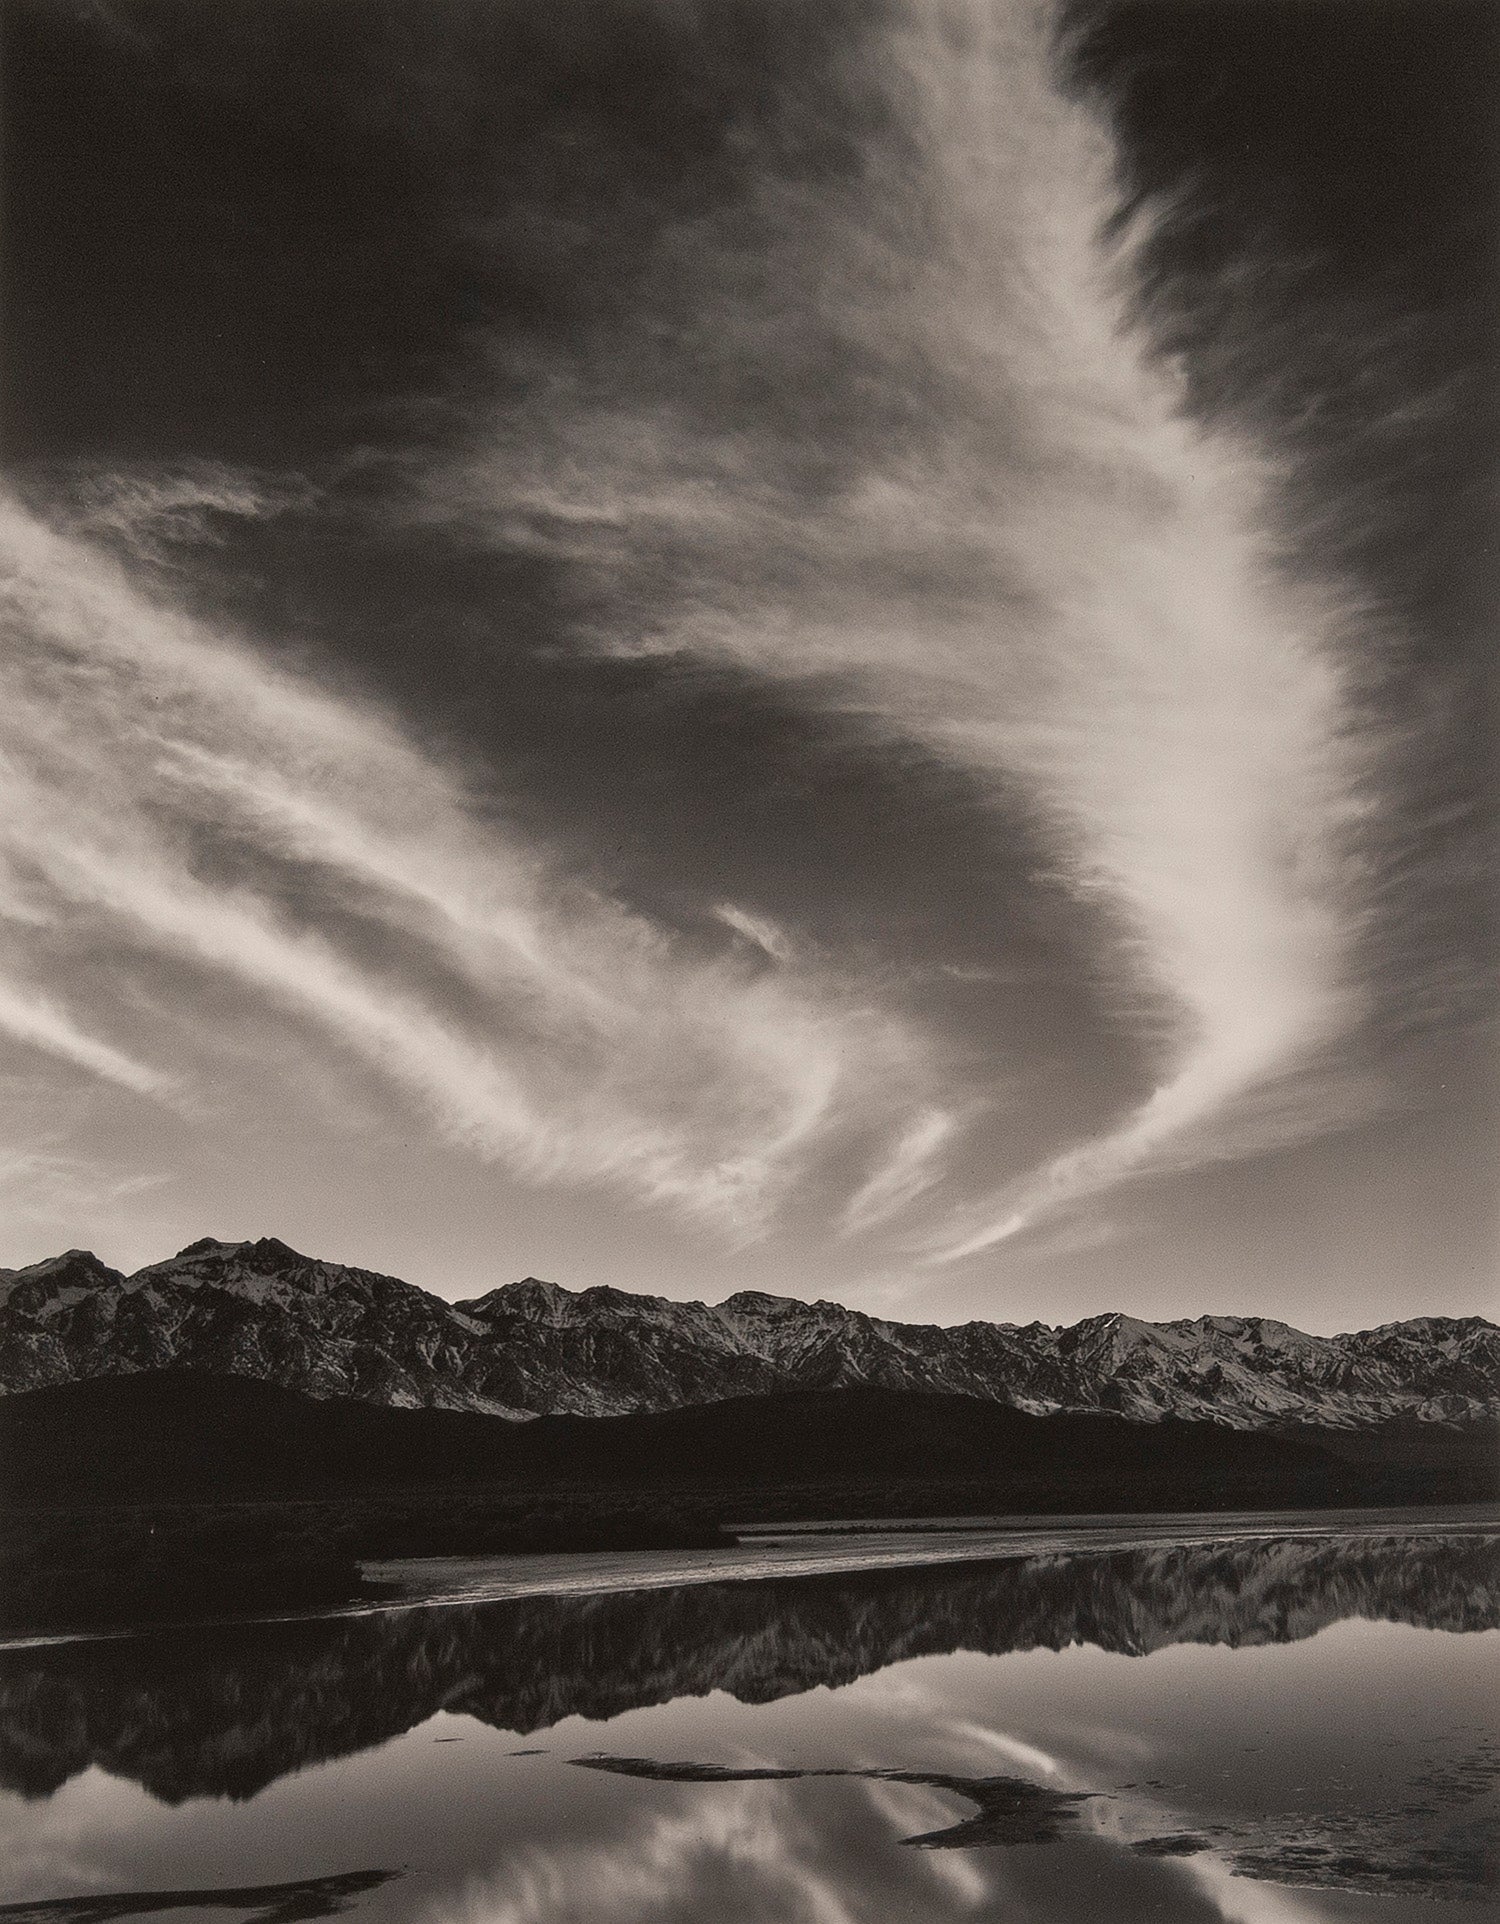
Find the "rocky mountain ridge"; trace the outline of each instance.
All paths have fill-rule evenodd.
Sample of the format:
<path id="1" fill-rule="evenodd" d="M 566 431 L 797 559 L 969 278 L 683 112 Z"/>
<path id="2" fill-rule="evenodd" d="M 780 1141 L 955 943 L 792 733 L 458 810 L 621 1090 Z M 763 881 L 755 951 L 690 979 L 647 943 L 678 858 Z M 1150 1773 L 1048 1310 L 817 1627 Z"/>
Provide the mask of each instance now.
<path id="1" fill-rule="evenodd" d="M 454 1304 L 393 1277 L 305 1257 L 274 1239 L 229 1244 L 208 1238 L 128 1276 L 77 1249 L 23 1269 L 0 1271 L 0 1391 L 11 1392 L 141 1369 L 181 1369 L 248 1376 L 321 1397 L 351 1396 L 391 1406 L 460 1409 L 512 1416 L 651 1412 L 746 1395 L 861 1385 L 981 1397 L 1028 1411 L 1107 1410 L 1143 1421 L 1179 1417 L 1253 1429 L 1296 1423 L 1352 1429 L 1398 1420 L 1449 1425 L 1500 1414 L 1500 1328 L 1482 1318 L 1425 1317 L 1325 1338 L 1265 1318 L 1216 1316 L 1154 1324 L 1113 1313 L 1063 1327 L 976 1322 L 950 1327 L 896 1323 L 838 1305 L 742 1291 L 713 1306 L 596 1287 L 577 1292 L 531 1277 Z"/>

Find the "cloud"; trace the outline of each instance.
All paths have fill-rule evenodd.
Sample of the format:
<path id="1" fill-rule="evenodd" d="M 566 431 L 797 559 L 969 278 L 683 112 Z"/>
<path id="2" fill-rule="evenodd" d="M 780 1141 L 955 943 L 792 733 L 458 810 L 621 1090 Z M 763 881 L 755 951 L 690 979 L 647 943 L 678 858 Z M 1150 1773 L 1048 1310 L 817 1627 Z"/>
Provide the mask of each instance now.
<path id="1" fill-rule="evenodd" d="M 159 1172 L 121 1170 L 90 1159 L 69 1154 L 57 1144 L 0 1144 L 0 1200 L 7 1224 L 67 1233 L 81 1214 L 107 1211 L 123 1201 L 163 1186 L 170 1178 Z"/>
<path id="2" fill-rule="evenodd" d="M 918 1114 L 898 1137 L 887 1160 L 878 1167 L 845 1206 L 840 1229 L 847 1235 L 867 1230 L 906 1208 L 938 1179 L 934 1161 L 956 1127 L 957 1119 L 951 1112 L 929 1107 Z"/>
<path id="3" fill-rule="evenodd" d="M 854 99 L 861 167 L 809 185 L 773 158 L 745 204 L 671 234 L 658 265 L 662 306 L 685 288 L 697 303 L 693 342 L 662 360 L 648 328 L 546 387 L 546 422 L 508 405 L 433 483 L 433 503 L 503 542 L 527 502 L 565 502 L 570 556 L 614 611 L 587 639 L 610 652 L 669 651 L 730 660 L 812 705 L 853 714 L 964 771 L 1002 812 L 1021 803 L 1051 849 L 1049 882 L 1088 906 L 1100 935 L 1095 973 L 1101 1002 L 1150 1057 L 1148 1086 L 1093 1133 L 1026 1173 L 994 1171 L 987 1190 L 931 1231 L 922 1248 L 937 1263 L 973 1256 L 1140 1174 L 1263 1149 L 1275 1113 L 1290 1140 L 1346 1121 L 1348 1088 L 1328 1068 L 1367 1012 L 1360 944 L 1370 929 L 1367 844 L 1378 801 L 1355 664 L 1373 621 L 1360 593 L 1293 553 L 1283 529 L 1293 478 L 1288 460 L 1249 427 L 1194 419 L 1183 372 L 1160 352 L 1138 263 L 1148 227 L 1120 223 L 1116 151 L 1102 117 L 1060 85 L 1049 11 L 1020 0 L 899 6 L 866 41 L 849 45 L 828 100 L 790 92 L 778 154 Z M 922 1186 L 919 1136 L 849 1206 L 856 1223 L 911 1203 Z M 784 388 L 803 399 L 795 421 L 752 396 Z"/>
<path id="4" fill-rule="evenodd" d="M 723 903 L 713 909 L 714 916 L 776 962 L 785 962 L 792 958 L 792 946 L 785 932 L 768 918 L 752 914 L 732 904 Z"/>
<path id="5" fill-rule="evenodd" d="M 67 1012 L 38 992 L 0 979 L 0 1032 L 110 1082 L 143 1095 L 159 1095 L 171 1086 L 169 1077 L 141 1063 L 81 1029 Z"/>
<path id="6" fill-rule="evenodd" d="M 155 564 L 169 564 L 180 546 L 220 542 L 225 520 L 261 520 L 313 503 L 317 490 L 306 479 L 257 472 L 209 461 L 192 461 L 171 468 L 110 471 L 79 469 L 62 476 L 70 499 L 66 517 L 77 533 L 114 542 L 136 558 Z"/>
<path id="7" fill-rule="evenodd" d="M 713 1914 L 731 1885 L 737 1900 L 757 1902 L 763 1914 L 786 1919 L 788 1924 L 856 1924 L 857 1914 L 841 1891 L 834 1867 L 821 1860 L 808 1825 L 798 1819 L 782 1786 L 716 1786 L 712 1795 L 678 1795 L 672 1808 L 637 1814 L 627 1850 L 616 1835 L 601 1840 L 580 1824 L 563 1843 L 549 1847 L 528 1844 L 507 1853 L 504 1871 L 472 1882 L 459 1896 L 440 1895 L 429 1914 L 443 1924 L 570 1924 L 627 1908 L 636 1915 L 685 1920 Z"/>
<path id="8" fill-rule="evenodd" d="M 128 1037 L 149 1034 L 154 1066 L 76 1026 L 63 1005 L 18 988 L 0 993 L 0 1028 L 136 1094 L 210 1082 L 222 1104 L 220 1032 L 259 1039 L 272 1056 L 289 1038 L 375 1073 L 448 1141 L 532 1181 L 611 1183 L 637 1198 L 669 1203 L 738 1237 L 752 1236 L 841 1131 L 897 1098 L 915 1063 L 916 1045 L 831 974 L 757 969 L 735 955 L 706 959 L 619 902 L 554 870 L 546 855 L 471 801 L 458 777 L 372 710 L 328 694 L 149 592 L 96 546 L 7 500 L 0 505 L 10 696 L 0 722 L 0 862 L 25 913 L 0 924 L 1 961 L 75 991 Z"/>
<path id="9" fill-rule="evenodd" d="M 999 1754 L 1034 1777 L 1057 1778 L 1063 1774 L 1063 1767 L 1059 1759 L 1033 1745 L 1006 1732 L 994 1730 L 971 1720 L 958 1719 L 951 1722 L 948 1728 L 953 1736 Z"/>
<path id="10" fill-rule="evenodd" d="M 500 1868 L 453 1891 L 439 1886 L 423 1916 L 433 1924 L 577 1924 L 607 1915 L 685 1924 L 728 1915 L 777 1919 L 779 1924 L 857 1924 L 886 1914 L 952 1920 L 991 1913 L 1004 1884 L 999 1852 L 893 1851 L 893 1839 L 954 1820 L 954 1798 L 921 1786 L 849 1778 L 837 1785 L 835 1806 L 809 1796 L 810 1785 L 774 1783 L 654 1786 L 651 1804 L 580 1806 L 551 1839 L 515 1839 L 499 1859 Z"/>
<path id="11" fill-rule="evenodd" d="M 1331 1913 L 1319 1895 L 1258 1883 L 1235 1874 L 1231 1867 L 1207 1853 L 1184 1860 L 1184 1874 L 1215 1909 L 1224 1924 L 1327 1924 Z"/>

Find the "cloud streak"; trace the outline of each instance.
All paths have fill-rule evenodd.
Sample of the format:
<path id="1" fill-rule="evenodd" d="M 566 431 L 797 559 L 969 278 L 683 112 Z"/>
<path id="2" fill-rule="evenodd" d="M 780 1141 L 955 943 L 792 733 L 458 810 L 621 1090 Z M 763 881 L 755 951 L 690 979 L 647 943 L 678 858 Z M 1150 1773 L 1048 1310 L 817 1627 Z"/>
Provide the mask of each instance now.
<path id="1" fill-rule="evenodd" d="M 769 166 L 751 213 L 672 237 L 708 307 L 699 325 L 724 343 L 711 370 L 674 364 L 675 390 L 645 344 L 616 343 L 629 386 L 601 367 L 548 393 L 548 428 L 510 411 L 436 485 L 434 499 L 506 540 L 527 503 L 554 501 L 571 562 L 616 589 L 618 620 L 595 645 L 725 658 L 924 748 L 974 779 L 1001 811 L 1022 803 L 1050 849 L 1050 881 L 1085 904 L 1100 928 L 1099 998 L 1142 1050 L 1145 1087 L 1132 1104 L 1030 1171 L 995 1173 L 987 1192 L 927 1231 L 921 1250 L 935 1264 L 975 1256 L 1137 1175 L 1264 1148 L 1273 1112 L 1285 1141 L 1345 1118 L 1327 1065 L 1366 1013 L 1358 949 L 1370 913 L 1359 849 L 1374 808 L 1370 749 L 1356 749 L 1351 665 L 1368 612 L 1347 585 L 1309 570 L 1283 533 L 1293 474 L 1276 448 L 1249 430 L 1193 418 L 1184 374 L 1160 353 L 1139 264 L 1146 228 L 1120 226 L 1116 151 L 1100 113 L 1061 87 L 1050 12 L 1022 0 L 901 7 L 847 62 L 850 94 L 881 97 L 856 177 L 811 189 Z M 860 399 L 804 436 L 723 401 L 722 363 L 792 367 L 828 339 L 861 377 Z M 942 1133 L 928 1117 L 850 1204 L 845 1227 L 896 1213 L 925 1189 Z M 637 617 L 649 582 L 659 601 L 649 624 Z"/>
<path id="2" fill-rule="evenodd" d="M 639 1198 L 671 1204 L 740 1238 L 757 1234 L 775 1204 L 851 1121 L 892 1099 L 912 1067 L 912 1044 L 835 978 L 698 950 L 609 897 L 556 871 L 544 855 L 473 802 L 456 776 L 376 714 L 271 664 L 237 639 L 187 616 L 96 548 L 8 499 L 0 504 L 11 693 L 0 727 L 0 858 L 15 911 L 0 919 L 5 954 L 18 970 L 77 985 L 163 1068 L 79 1028 L 61 1005 L 21 986 L 0 988 L 0 1030 L 135 1095 L 208 1082 L 225 1026 L 283 1048 L 292 1033 L 398 1089 L 452 1142 L 529 1180 L 612 1184 Z"/>
<path id="3" fill-rule="evenodd" d="M 952 1112 L 930 1107 L 919 1112 L 905 1128 L 893 1146 L 889 1159 L 878 1166 L 845 1206 L 840 1225 L 844 1235 L 862 1233 L 906 1209 L 939 1178 L 938 1157 L 958 1124 Z"/>
<path id="4" fill-rule="evenodd" d="M 142 1095 L 160 1095 L 169 1085 L 169 1078 L 81 1029 L 67 1012 L 42 993 L 0 979 L 0 1032 L 114 1084 Z"/>
<path id="5" fill-rule="evenodd" d="M 754 914 L 730 903 L 716 905 L 713 912 L 716 918 L 763 952 L 773 961 L 784 962 L 791 959 L 792 946 L 785 932 L 768 918 Z"/>

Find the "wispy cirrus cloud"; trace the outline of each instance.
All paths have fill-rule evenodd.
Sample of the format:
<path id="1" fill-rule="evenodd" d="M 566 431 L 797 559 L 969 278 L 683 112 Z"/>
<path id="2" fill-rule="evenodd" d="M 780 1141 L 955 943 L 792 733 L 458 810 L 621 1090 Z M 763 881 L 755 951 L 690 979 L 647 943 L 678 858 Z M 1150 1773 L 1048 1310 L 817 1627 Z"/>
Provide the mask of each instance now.
<path id="1" fill-rule="evenodd" d="M 798 1809 L 804 1787 L 769 1784 L 677 1787 L 666 1806 L 633 1823 L 628 1850 L 610 1822 L 591 1812 L 555 1845 L 540 1847 L 527 1840 L 506 1855 L 504 1869 L 451 1894 L 441 1890 L 428 1911 L 434 1924 L 579 1924 L 611 1906 L 629 1905 L 638 1914 L 678 1920 L 721 1912 L 728 1883 L 737 1903 L 793 1924 L 857 1924 L 897 1894 L 904 1907 L 936 1920 L 969 1917 L 994 1894 L 992 1881 L 954 1852 L 904 1852 L 892 1863 L 878 1847 L 895 1831 L 940 1827 L 953 1813 L 940 1794 L 923 1787 L 855 1780 L 843 1787 L 856 1834 L 870 1846 L 850 1856 L 848 1831 L 821 1823 L 816 1809 Z"/>
<path id="2" fill-rule="evenodd" d="M 1364 851 L 1380 806 L 1356 663 L 1375 621 L 1361 594 L 1288 543 L 1289 458 L 1250 424 L 1195 419 L 1184 375 L 1160 351 L 1139 266 L 1144 226 L 1121 226 L 1116 149 L 1101 113 L 1060 84 L 1052 10 L 1021 0 L 897 7 L 839 69 L 863 165 L 844 179 L 797 181 L 774 159 L 834 109 L 793 96 L 758 189 L 725 220 L 672 231 L 658 265 L 664 289 L 689 285 L 700 302 L 695 350 L 663 361 L 645 330 L 546 387 L 545 420 L 508 403 L 431 484 L 427 502 L 506 543 L 543 498 L 614 625 L 596 619 L 585 641 L 622 655 L 659 649 L 734 661 L 817 706 L 857 714 L 963 771 L 1002 809 L 1022 803 L 1050 848 L 1050 880 L 1096 912 L 1099 1000 L 1138 1041 L 1151 1077 L 1136 1099 L 1032 1170 L 997 1170 L 920 1240 L 934 1263 L 974 1256 L 1136 1175 L 1254 1151 L 1347 1121 L 1350 1085 L 1329 1067 L 1368 1009 L 1361 948 L 1374 914 Z M 846 1227 L 913 1204 L 939 1147 L 929 1118 L 850 1205 Z M 733 368 L 805 381 L 803 418 L 778 415 Z M 841 400 L 816 386 L 820 355 L 847 374 Z"/>
<path id="3" fill-rule="evenodd" d="M 36 989 L 0 979 L 0 1033 L 141 1095 L 161 1095 L 171 1084 L 166 1074 L 138 1061 L 82 1028 L 65 1009 Z"/>
<path id="4" fill-rule="evenodd" d="M 471 800 L 459 778 L 373 711 L 325 692 L 185 613 L 98 548 L 8 499 L 0 507 L 10 695 L 0 726 L 0 855 L 21 912 L 1 923 L 7 955 L 28 975 L 87 984 L 92 1027 L 85 1032 L 55 999 L 19 987 L 0 996 L 0 1027 L 16 1042 L 143 1095 L 205 1075 L 224 1019 L 273 1036 L 296 1024 L 312 1047 L 365 1066 L 428 1117 L 440 1136 L 533 1181 L 606 1182 L 749 1236 L 849 1119 L 854 1091 L 880 1109 L 908 1075 L 914 1044 L 831 975 L 757 969 L 731 952 L 705 953 L 549 864 L 548 857 Z"/>
<path id="5" fill-rule="evenodd" d="M 162 1171 L 121 1168 L 69 1153 L 59 1140 L 31 1141 L 24 1145 L 0 1142 L 0 1208 L 8 1225 L 43 1232 L 49 1239 L 56 1235 L 68 1236 L 76 1226 L 80 1213 L 106 1214 L 125 1202 L 166 1186 L 171 1178 Z"/>
<path id="6" fill-rule="evenodd" d="M 238 520 L 263 520 L 312 503 L 319 490 L 303 477 L 257 473 L 206 460 L 195 460 L 170 467 L 109 470 L 78 468 L 68 475 L 70 497 L 66 519 L 77 532 L 89 538 L 103 538 L 148 563 L 170 565 L 175 550 L 221 542 L 224 527 Z"/>
<path id="7" fill-rule="evenodd" d="M 880 1163 L 850 1199 L 841 1216 L 840 1227 L 846 1236 L 863 1232 L 906 1209 L 939 1179 L 939 1155 L 959 1124 L 955 1114 L 939 1108 L 925 1108 L 912 1119 L 897 1138 L 886 1161 Z"/>
<path id="8" fill-rule="evenodd" d="M 717 904 L 713 912 L 717 919 L 764 953 L 774 961 L 785 962 L 791 959 L 793 951 L 791 940 L 783 929 L 768 917 L 755 914 L 731 903 Z"/>

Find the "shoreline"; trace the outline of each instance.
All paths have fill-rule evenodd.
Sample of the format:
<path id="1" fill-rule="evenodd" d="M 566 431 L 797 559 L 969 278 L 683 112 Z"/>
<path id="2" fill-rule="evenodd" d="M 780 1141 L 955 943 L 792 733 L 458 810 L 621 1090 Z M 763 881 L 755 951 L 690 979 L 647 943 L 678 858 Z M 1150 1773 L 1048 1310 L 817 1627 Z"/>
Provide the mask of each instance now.
<path id="1" fill-rule="evenodd" d="M 974 1563 L 1003 1563 L 1031 1557 L 1260 1541 L 1459 1538 L 1492 1539 L 1500 1550 L 1500 1504 L 1468 1504 L 1432 1509 L 1114 1514 L 1080 1517 L 1003 1519 L 988 1526 L 937 1518 L 901 1523 L 826 1520 L 806 1525 L 741 1524 L 732 1549 L 612 1550 L 360 1560 L 362 1577 L 397 1586 L 392 1594 L 333 1605 L 247 1615 L 216 1615 L 0 1637 L 0 1655 L 65 1644 L 114 1642 L 221 1627 L 237 1628 L 341 1620 L 428 1609 L 471 1607 L 529 1597 L 580 1597 L 718 1584 L 741 1584 Z"/>

